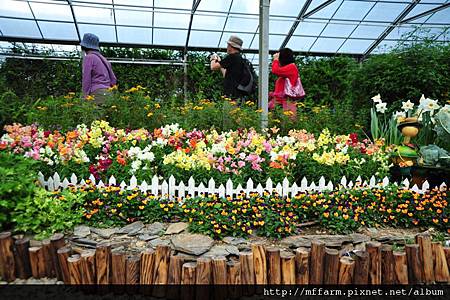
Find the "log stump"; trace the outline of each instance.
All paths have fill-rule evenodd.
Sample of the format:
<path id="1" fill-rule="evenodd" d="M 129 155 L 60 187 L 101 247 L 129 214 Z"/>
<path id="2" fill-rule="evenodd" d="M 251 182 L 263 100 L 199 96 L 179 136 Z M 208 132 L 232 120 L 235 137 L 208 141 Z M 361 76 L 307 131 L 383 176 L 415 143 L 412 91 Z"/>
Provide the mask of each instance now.
<path id="1" fill-rule="evenodd" d="M 309 251 L 305 248 L 297 248 L 295 251 L 296 259 L 295 257 L 296 263 L 296 283 L 300 285 L 307 285 L 309 282 Z"/>
<path id="2" fill-rule="evenodd" d="M 332 285 L 333 284 L 337 284 L 338 282 L 339 268 L 339 251 L 334 249 L 330 249 L 326 248 L 325 251 L 324 272 L 324 284 Z"/>
<path id="3" fill-rule="evenodd" d="M 32 276 L 31 269 L 29 253 L 30 241 L 28 238 L 23 238 L 15 241 L 15 245 L 14 249 L 15 255 L 15 264 L 17 277 L 21 279 L 27 279 Z"/>
<path id="4" fill-rule="evenodd" d="M 2 232 L 0 235 L 0 275 L 2 279 L 8 282 L 14 281 L 16 279 L 15 270 L 15 263 L 13 247 L 14 242 L 10 232 Z"/>
<path id="5" fill-rule="evenodd" d="M 368 283 L 370 284 L 377 285 L 381 284 L 381 249 L 381 243 L 377 242 L 368 242 L 366 245 L 366 249 L 369 255 L 369 272 Z"/>
<path id="6" fill-rule="evenodd" d="M 321 241 L 311 241 L 310 264 L 310 274 L 309 283 L 315 285 L 319 285 L 323 284 L 324 272 L 324 267 L 325 247 L 325 243 Z"/>
<path id="7" fill-rule="evenodd" d="M 368 252 L 364 251 L 358 251 L 360 252 L 356 252 L 356 257 L 354 275 L 354 284 L 362 285 L 366 285 L 368 284 L 369 272 L 369 256 Z"/>

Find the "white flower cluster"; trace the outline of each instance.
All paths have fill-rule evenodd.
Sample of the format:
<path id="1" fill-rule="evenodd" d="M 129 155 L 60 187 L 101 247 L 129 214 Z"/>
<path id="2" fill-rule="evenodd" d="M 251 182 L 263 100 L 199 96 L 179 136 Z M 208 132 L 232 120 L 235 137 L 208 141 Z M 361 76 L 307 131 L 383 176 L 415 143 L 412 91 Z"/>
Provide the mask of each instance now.
<path id="1" fill-rule="evenodd" d="M 143 149 L 142 149 L 138 147 L 131 147 L 128 151 L 128 155 L 132 160 L 130 173 L 135 174 L 138 170 L 142 169 L 143 170 L 147 170 L 149 167 L 149 163 L 150 163 L 155 160 L 155 156 L 151 150 L 152 146 L 148 144 L 148 146 Z"/>
<path id="2" fill-rule="evenodd" d="M 183 130 L 181 128 L 180 130 L 179 124 L 175 123 L 177 124 L 173 124 L 167 125 L 161 128 L 162 132 L 162 135 L 165 137 L 169 137 L 175 133 Z"/>

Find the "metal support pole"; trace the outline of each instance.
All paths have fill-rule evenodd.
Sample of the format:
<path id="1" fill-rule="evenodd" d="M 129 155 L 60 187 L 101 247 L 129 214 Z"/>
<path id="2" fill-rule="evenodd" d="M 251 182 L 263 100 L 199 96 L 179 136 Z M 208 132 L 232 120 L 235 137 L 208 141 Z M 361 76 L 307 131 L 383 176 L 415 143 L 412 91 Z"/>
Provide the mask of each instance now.
<path id="1" fill-rule="evenodd" d="M 183 82 L 183 86 L 184 102 L 187 103 L 188 99 L 188 77 L 187 60 L 187 53 L 185 53 L 183 59 L 184 78 Z"/>
<path id="2" fill-rule="evenodd" d="M 269 56 L 269 16 L 270 0 L 260 0 L 259 17 L 259 29 L 260 27 L 259 36 L 259 93 L 258 97 L 259 106 L 262 110 L 261 121 L 261 129 L 264 129 L 268 127 L 268 114 L 269 72 L 268 58 Z"/>

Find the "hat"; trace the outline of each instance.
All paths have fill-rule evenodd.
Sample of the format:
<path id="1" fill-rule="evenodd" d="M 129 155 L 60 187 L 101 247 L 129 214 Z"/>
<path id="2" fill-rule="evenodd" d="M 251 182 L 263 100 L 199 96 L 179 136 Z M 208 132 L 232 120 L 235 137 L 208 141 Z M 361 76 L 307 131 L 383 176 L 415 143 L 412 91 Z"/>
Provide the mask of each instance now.
<path id="1" fill-rule="evenodd" d="M 99 50 L 99 37 L 91 33 L 85 33 L 81 42 L 80 45 L 86 48 L 95 50 Z"/>
<path id="2" fill-rule="evenodd" d="M 406 118 L 400 122 L 397 126 L 397 128 L 401 131 L 403 127 L 407 126 L 411 126 L 418 127 L 418 128 L 422 127 L 422 124 L 418 122 L 418 119 L 414 117 L 409 117 L 411 118 Z"/>
<path id="3" fill-rule="evenodd" d="M 230 36 L 229 41 L 228 39 L 227 43 L 234 48 L 241 50 L 242 50 L 242 48 L 243 40 L 236 36 Z"/>

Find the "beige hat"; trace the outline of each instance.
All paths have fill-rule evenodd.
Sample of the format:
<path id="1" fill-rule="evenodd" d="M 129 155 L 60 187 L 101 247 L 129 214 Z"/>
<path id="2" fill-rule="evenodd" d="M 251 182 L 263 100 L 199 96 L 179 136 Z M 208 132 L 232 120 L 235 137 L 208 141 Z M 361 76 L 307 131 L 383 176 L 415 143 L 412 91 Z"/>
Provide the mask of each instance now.
<path id="1" fill-rule="evenodd" d="M 242 48 L 243 40 L 236 36 L 230 36 L 229 41 L 228 39 L 227 43 L 234 48 L 236 48 L 240 50 L 242 50 Z"/>

